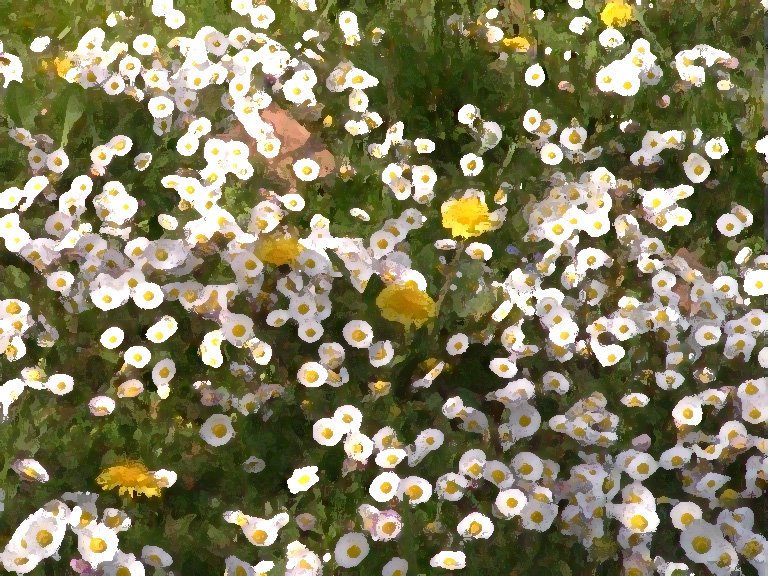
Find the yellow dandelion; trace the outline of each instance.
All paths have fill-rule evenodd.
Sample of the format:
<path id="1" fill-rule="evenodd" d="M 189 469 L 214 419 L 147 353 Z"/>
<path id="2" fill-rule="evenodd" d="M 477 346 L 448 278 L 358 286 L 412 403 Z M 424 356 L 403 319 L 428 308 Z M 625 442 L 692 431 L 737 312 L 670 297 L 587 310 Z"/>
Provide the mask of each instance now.
<path id="1" fill-rule="evenodd" d="M 452 199 L 445 202 L 441 208 L 443 227 L 450 229 L 453 237 L 462 237 L 467 238 L 477 236 L 492 228 L 488 208 L 483 199 L 476 196 L 470 196 L 458 199 Z"/>
<path id="2" fill-rule="evenodd" d="M 127 494 L 133 498 L 135 492 L 149 497 L 156 496 L 160 496 L 160 485 L 158 481 L 154 476 L 141 462 L 135 461 L 126 461 L 125 463 L 107 468 L 101 472 L 96 481 L 103 490 L 110 490 L 117 487 L 120 495 Z"/>
<path id="3" fill-rule="evenodd" d="M 289 236 L 283 236 L 279 237 L 268 237 L 260 238 L 257 244 L 255 251 L 256 256 L 263 261 L 278 266 L 294 262 L 298 257 L 302 251 L 302 247 L 296 238 Z"/>
<path id="4" fill-rule="evenodd" d="M 617 27 L 622 27 L 627 25 L 633 18 L 633 10 L 631 5 L 626 4 L 624 0 L 613 0 L 607 3 L 600 15 L 601 20 L 606 26 Z"/>
<path id="5" fill-rule="evenodd" d="M 530 42 L 525 38 L 520 36 L 516 36 L 511 38 L 504 38 L 502 41 L 505 47 L 513 49 L 518 52 L 527 52 L 530 47 Z"/>
<path id="6" fill-rule="evenodd" d="M 406 327 L 412 324 L 417 328 L 421 327 L 426 321 L 435 316 L 436 312 L 436 303 L 428 294 L 420 290 L 413 281 L 402 285 L 392 284 L 384 288 L 376 299 L 376 303 L 385 319 L 401 323 Z"/>
<path id="7" fill-rule="evenodd" d="M 66 74 L 73 66 L 72 61 L 67 58 L 59 58 L 57 57 L 53 59 L 53 63 L 56 69 L 57 75 L 64 79 Z"/>

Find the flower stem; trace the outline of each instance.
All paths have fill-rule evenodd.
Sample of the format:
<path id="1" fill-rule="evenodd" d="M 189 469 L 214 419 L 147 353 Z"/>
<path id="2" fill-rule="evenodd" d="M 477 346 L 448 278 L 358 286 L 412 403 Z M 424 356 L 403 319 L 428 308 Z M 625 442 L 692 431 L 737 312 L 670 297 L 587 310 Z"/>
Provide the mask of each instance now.
<path id="1" fill-rule="evenodd" d="M 457 242 L 455 255 L 448 265 L 445 280 L 438 294 L 438 299 L 437 297 L 435 316 L 428 329 L 428 334 L 432 334 L 439 317 L 440 310 L 445 297 L 458 269 L 460 257 L 464 250 L 466 240 L 462 239 Z"/>

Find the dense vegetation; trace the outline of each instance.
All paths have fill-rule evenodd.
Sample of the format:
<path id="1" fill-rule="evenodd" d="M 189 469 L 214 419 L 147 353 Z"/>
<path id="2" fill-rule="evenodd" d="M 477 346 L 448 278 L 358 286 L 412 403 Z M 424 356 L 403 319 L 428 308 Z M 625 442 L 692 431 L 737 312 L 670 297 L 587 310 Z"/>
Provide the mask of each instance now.
<path id="1" fill-rule="evenodd" d="M 0 175 L 0 463 L 0 558 L 6 570 L 36 574 L 320 574 L 418 575 L 453 569 L 475 575 L 697 574 L 766 574 L 768 367 L 764 222 L 763 6 L 756 2 L 551 0 L 544 2 L 354 1 L 148 1 L 66 0 L 57 4 L 14 0 L 0 15 Z"/>

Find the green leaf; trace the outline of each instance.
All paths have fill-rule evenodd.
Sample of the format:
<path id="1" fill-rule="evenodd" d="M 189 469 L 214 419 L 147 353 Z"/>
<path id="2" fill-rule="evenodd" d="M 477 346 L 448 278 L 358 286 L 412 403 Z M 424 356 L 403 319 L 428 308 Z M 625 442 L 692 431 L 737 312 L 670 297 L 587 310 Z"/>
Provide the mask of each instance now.
<path id="1" fill-rule="evenodd" d="M 73 93 L 68 97 L 62 128 L 61 145 L 63 148 L 67 144 L 69 134 L 73 126 L 81 117 L 84 111 L 84 105 L 79 94 L 77 93 Z"/>

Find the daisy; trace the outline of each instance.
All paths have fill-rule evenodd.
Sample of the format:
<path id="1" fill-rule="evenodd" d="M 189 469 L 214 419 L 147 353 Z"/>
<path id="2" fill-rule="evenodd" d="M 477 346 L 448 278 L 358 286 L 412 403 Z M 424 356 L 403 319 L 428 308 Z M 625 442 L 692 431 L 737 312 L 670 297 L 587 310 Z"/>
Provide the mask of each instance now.
<path id="1" fill-rule="evenodd" d="M 705 158 L 696 153 L 691 153 L 683 164 L 684 171 L 689 180 L 694 183 L 700 183 L 707 179 L 711 171 L 711 167 Z"/>
<path id="2" fill-rule="evenodd" d="M 487 539 L 494 533 L 494 527 L 492 521 L 486 516 L 478 512 L 472 512 L 461 520 L 457 527 L 457 531 L 463 538 L 482 539 Z"/>
<path id="3" fill-rule="evenodd" d="M 306 491 L 319 481 L 319 478 L 317 474 L 318 468 L 317 466 L 309 466 L 294 470 L 293 474 L 287 481 L 289 491 L 293 494 Z"/>
<path id="4" fill-rule="evenodd" d="M 293 170 L 296 177 L 303 181 L 307 182 L 312 181 L 318 178 L 320 170 L 319 164 L 310 158 L 305 158 L 297 161 L 293 164 Z"/>
<path id="5" fill-rule="evenodd" d="M 468 153 L 461 158 L 460 163 L 462 171 L 465 176 L 477 176 L 482 170 L 484 165 L 482 157 L 478 156 L 473 153 Z"/>
<path id="6" fill-rule="evenodd" d="M 337 564 L 343 568 L 350 568 L 359 565 L 369 553 L 370 547 L 364 534 L 359 532 L 351 532 L 344 535 L 337 541 L 334 552 L 334 558 Z"/>
<path id="7" fill-rule="evenodd" d="M 202 439 L 210 445 L 216 447 L 221 446 L 229 442 L 235 433 L 229 416 L 222 414 L 216 414 L 209 417 L 202 425 L 199 433 Z"/>
<path id="8" fill-rule="evenodd" d="M 533 65 L 526 69 L 525 74 L 525 82 L 530 86 L 534 87 L 538 87 L 542 85 L 546 77 L 545 72 L 539 63 Z"/>
<path id="9" fill-rule="evenodd" d="M 562 161 L 563 157 L 562 149 L 557 145 L 553 143 L 547 143 L 540 149 L 540 157 L 543 162 L 548 165 L 557 165 Z"/>
<path id="10" fill-rule="evenodd" d="M 441 551 L 430 559 L 430 566 L 437 568 L 438 567 L 450 570 L 458 570 L 466 567 L 466 557 L 464 553 L 459 551 Z"/>

